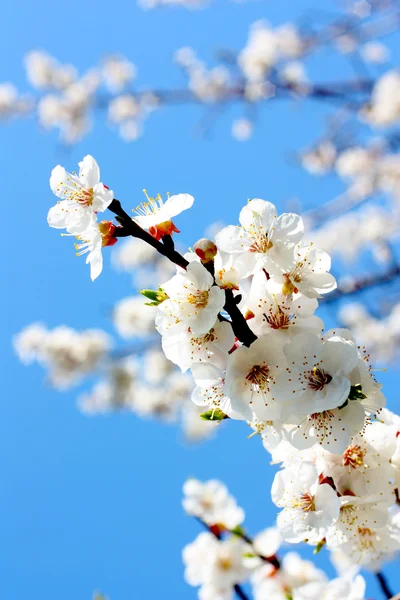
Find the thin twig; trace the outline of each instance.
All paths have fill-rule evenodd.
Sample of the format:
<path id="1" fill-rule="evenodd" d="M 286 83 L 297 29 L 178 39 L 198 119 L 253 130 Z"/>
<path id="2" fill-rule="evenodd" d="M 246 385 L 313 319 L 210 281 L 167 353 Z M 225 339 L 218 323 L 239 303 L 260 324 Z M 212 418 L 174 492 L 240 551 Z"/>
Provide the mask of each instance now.
<path id="1" fill-rule="evenodd" d="M 188 266 L 189 262 L 178 252 L 175 249 L 171 238 L 168 235 L 165 243 L 158 240 L 132 220 L 132 218 L 124 211 L 119 200 L 114 199 L 109 206 L 108 209 L 116 215 L 118 221 L 122 227 L 115 230 L 116 237 L 125 237 L 129 235 L 133 237 L 141 239 L 146 242 L 173 263 L 184 269 Z M 231 290 L 225 290 L 225 300 L 224 310 L 231 316 L 231 323 L 234 334 L 244 345 L 250 346 L 257 338 L 248 325 L 246 320 L 237 306 L 236 301 Z"/>
<path id="2" fill-rule="evenodd" d="M 382 572 L 376 572 L 376 577 L 379 583 L 381 590 L 384 595 L 384 597 L 388 600 L 392 599 L 394 595 L 395 594 L 391 591 L 386 579 Z"/>

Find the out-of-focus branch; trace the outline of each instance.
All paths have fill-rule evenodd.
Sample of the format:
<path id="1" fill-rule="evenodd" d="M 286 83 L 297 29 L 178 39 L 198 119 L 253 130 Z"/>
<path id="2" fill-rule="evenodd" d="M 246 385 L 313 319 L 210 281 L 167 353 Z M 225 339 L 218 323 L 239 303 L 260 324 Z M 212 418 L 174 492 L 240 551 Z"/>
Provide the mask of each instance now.
<path id="1" fill-rule="evenodd" d="M 400 265 L 396 264 L 385 272 L 366 276 L 362 278 L 355 279 L 352 283 L 345 286 L 339 287 L 336 291 L 332 292 L 321 300 L 324 304 L 333 302 L 342 298 L 346 298 L 366 290 L 389 284 L 396 280 L 400 275 Z"/>
<path id="2" fill-rule="evenodd" d="M 375 80 L 371 79 L 351 79 L 353 80 L 311 84 L 307 83 L 297 84 L 272 80 L 263 82 L 271 84 L 275 87 L 275 94 L 265 99 L 269 100 L 290 98 L 294 95 L 320 100 L 334 99 L 342 101 L 351 101 L 360 94 L 368 94 L 374 86 Z M 236 102 L 243 100 L 247 101 L 246 96 L 246 85 L 241 81 L 236 84 L 221 89 L 220 93 L 207 103 L 188 88 L 166 89 L 149 89 L 138 91 L 130 91 L 129 94 L 136 100 L 146 99 L 149 95 L 161 104 L 193 104 L 214 105 L 220 103 Z M 107 98 L 99 99 L 98 107 L 107 106 Z"/>
<path id="3" fill-rule="evenodd" d="M 254 543 L 251 537 L 246 534 L 240 527 L 239 527 L 234 530 L 225 530 L 231 534 L 241 538 L 252 547 L 254 555 L 256 556 L 265 562 L 270 564 L 277 569 L 281 568 L 280 562 L 277 556 L 271 556 L 267 557 L 260 554 L 254 549 Z M 221 534 L 224 530 L 221 530 L 218 526 L 214 527 L 211 527 L 200 518 L 196 516 L 196 520 L 205 528 L 219 539 L 221 539 Z"/>
<path id="4" fill-rule="evenodd" d="M 308 210 L 303 213 L 303 216 L 311 220 L 311 226 L 319 225 L 334 218 L 342 215 L 368 202 L 373 198 L 369 195 L 360 197 L 351 197 L 351 195 L 345 193 L 328 201 L 317 207 Z"/>

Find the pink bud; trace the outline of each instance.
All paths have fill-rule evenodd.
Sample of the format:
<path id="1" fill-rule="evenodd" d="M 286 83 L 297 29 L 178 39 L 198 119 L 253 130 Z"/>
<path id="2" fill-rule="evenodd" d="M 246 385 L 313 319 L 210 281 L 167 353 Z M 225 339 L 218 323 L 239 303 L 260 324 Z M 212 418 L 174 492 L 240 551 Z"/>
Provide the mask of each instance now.
<path id="1" fill-rule="evenodd" d="M 218 250 L 214 242 L 210 240 L 205 238 L 201 238 L 201 239 L 197 241 L 194 245 L 194 250 L 196 254 L 200 257 L 202 263 L 205 264 L 209 263 L 213 261 L 216 255 Z"/>

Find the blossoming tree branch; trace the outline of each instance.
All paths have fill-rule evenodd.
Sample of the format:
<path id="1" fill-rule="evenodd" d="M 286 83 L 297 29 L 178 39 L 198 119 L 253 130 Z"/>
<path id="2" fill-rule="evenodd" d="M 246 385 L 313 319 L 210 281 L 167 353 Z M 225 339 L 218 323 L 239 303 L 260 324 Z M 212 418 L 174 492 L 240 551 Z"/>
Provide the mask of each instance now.
<path id="1" fill-rule="evenodd" d="M 255 22 L 243 36 L 243 47 L 236 49 L 221 49 L 217 52 L 215 64 L 207 65 L 191 47 L 178 48 L 173 59 L 182 71 L 182 86 L 161 89 L 156 85 L 140 83 L 138 68 L 127 58 L 113 54 L 81 74 L 73 64 L 61 63 L 46 52 L 34 50 L 25 57 L 26 76 L 32 91 L 20 93 L 11 82 L 0 83 L 0 118 L 4 120 L 34 115 L 43 131 L 58 131 L 63 144 L 75 144 L 84 138 L 94 126 L 104 121 L 125 141 L 134 141 L 144 134 L 144 126 L 158 110 L 167 108 L 178 112 L 183 105 L 198 106 L 202 114 L 197 130 L 205 134 L 217 125 L 218 119 L 225 111 L 239 109 L 239 115 L 232 120 L 232 136 L 240 142 L 248 141 L 259 126 L 260 112 L 275 110 L 276 103 L 290 101 L 300 107 L 314 101 L 330 107 L 326 129 L 306 147 L 292 151 L 292 161 L 316 178 L 334 174 L 340 181 L 344 191 L 334 198 L 322 198 L 317 207 L 311 207 L 299 200 L 297 209 L 306 219 L 309 238 L 334 257 L 338 284 L 337 290 L 325 298 L 325 302 L 335 306 L 337 322 L 352 328 L 361 342 L 366 344 L 375 360 L 385 364 L 398 358 L 400 342 L 398 321 L 400 267 L 396 250 L 400 229 L 398 198 L 400 194 L 398 137 L 400 80 L 399 72 L 391 62 L 390 48 L 384 43 L 399 32 L 400 16 L 398 4 L 395 0 L 350 1 L 339 6 L 336 17 L 321 10 L 310 10 L 296 20 L 275 26 L 263 21 Z M 313 74 L 312 60 L 323 64 L 326 51 L 335 61 L 335 77 L 317 78 Z M 370 311 L 368 298 L 380 293 L 375 312 Z M 122 269 L 133 262 L 127 252 L 121 253 Z M 176 0 L 182 5 L 193 7 L 197 0 Z M 149 3 L 154 6 L 175 0 L 153 0 Z M 370 264 L 360 266 L 366 253 Z"/>
<path id="2" fill-rule="evenodd" d="M 155 322 L 166 358 L 193 377 L 194 387 L 190 400 L 202 410 L 198 418 L 216 423 L 230 419 L 240 420 L 257 434 L 274 462 L 281 465 L 272 485 L 272 499 L 279 510 L 276 525 L 250 537 L 243 526 L 244 513 L 222 483 L 212 480 L 203 483 L 190 478 L 184 486 L 184 509 L 206 529 L 183 552 L 186 582 L 199 588 L 199 599 L 214 600 L 251 597 L 259 600 L 267 598 L 302 600 L 364 599 L 366 591 L 360 568 L 374 571 L 385 599 L 395 595 L 380 569 L 400 548 L 399 494 L 400 472 L 399 444 L 400 418 L 387 409 L 380 385 L 375 379 L 366 349 L 358 345 L 348 328 L 324 330 L 324 322 L 315 314 L 320 298 L 336 289 L 329 255 L 311 242 L 304 242 L 303 218 L 291 212 L 278 215 L 274 204 L 261 199 L 249 199 L 240 212 L 238 225 L 230 225 L 217 232 L 214 240 L 202 238 L 184 255 L 175 250 L 176 218 L 193 204 L 195 198 L 184 192 L 165 199 L 149 196 L 129 215 L 100 178 L 100 170 L 94 158 L 87 155 L 79 165 L 79 173 L 70 173 L 58 165 L 51 174 L 50 187 L 59 200 L 48 212 L 48 224 L 77 239 L 75 246 L 78 255 L 86 254 L 92 280 L 102 273 L 102 251 L 127 235 L 145 242 L 172 263 L 175 273 L 155 289 L 141 291 L 149 301 L 141 310 L 156 311 Z M 281 543 L 298 544 L 302 542 L 314 546 L 316 553 L 326 546 L 340 574 L 338 578 L 328 581 L 326 575 L 295 553 L 280 554 Z M 99 218 L 107 209 L 115 214 L 115 222 Z"/>

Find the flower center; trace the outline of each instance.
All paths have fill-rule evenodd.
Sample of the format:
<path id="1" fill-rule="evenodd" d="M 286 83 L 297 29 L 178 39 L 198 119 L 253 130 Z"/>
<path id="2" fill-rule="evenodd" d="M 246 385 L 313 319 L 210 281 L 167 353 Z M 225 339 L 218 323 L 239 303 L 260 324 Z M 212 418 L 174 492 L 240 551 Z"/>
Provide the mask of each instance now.
<path id="1" fill-rule="evenodd" d="M 250 248 L 250 252 L 265 253 L 271 248 L 272 248 L 273 244 L 263 232 L 262 234 L 258 234 L 253 237 L 253 243 Z"/>
<path id="2" fill-rule="evenodd" d="M 332 377 L 323 370 L 318 367 L 314 367 L 310 373 L 308 380 L 308 387 L 315 391 L 319 391 L 323 389 L 325 385 L 329 384 L 332 380 Z"/>
<path id="3" fill-rule="evenodd" d="M 204 344 L 210 343 L 215 341 L 216 337 L 214 329 L 211 329 L 208 333 L 200 337 L 196 338 L 192 338 L 192 345 L 200 347 Z"/>
<path id="4" fill-rule="evenodd" d="M 147 199 L 147 202 L 144 202 L 137 206 L 135 210 L 136 213 L 141 216 L 148 216 L 156 214 L 160 210 L 163 205 L 163 201 L 161 195 L 159 194 L 155 197 L 149 197 L 145 188 L 143 191 Z"/>
<path id="5" fill-rule="evenodd" d="M 314 426 L 318 428 L 319 426 L 324 427 L 326 426 L 328 421 L 334 417 L 334 413 L 330 410 L 325 410 L 325 411 L 318 413 L 313 413 L 308 417 L 309 421 L 311 421 Z"/>
<path id="6" fill-rule="evenodd" d="M 189 294 L 188 297 L 188 302 L 193 305 L 194 305 L 196 309 L 202 309 L 206 307 L 208 303 L 209 292 L 207 291 L 203 291 L 195 294 Z"/>
<path id="7" fill-rule="evenodd" d="M 71 198 L 70 199 L 74 200 L 81 206 L 91 206 L 93 203 L 94 193 L 93 189 L 86 189 L 82 188 L 82 189 L 76 191 L 76 194 L 71 194 Z"/>
<path id="8" fill-rule="evenodd" d="M 278 311 L 274 313 L 272 312 L 268 315 L 264 314 L 264 316 L 269 325 L 273 329 L 288 329 L 291 322 L 290 316 L 279 308 L 278 307 Z"/>
<path id="9" fill-rule="evenodd" d="M 308 512 L 315 511 L 315 507 L 314 498 L 310 493 L 305 493 L 300 496 L 299 506 L 303 512 Z"/>
<path id="10" fill-rule="evenodd" d="M 269 367 L 266 365 L 254 365 L 246 376 L 246 380 L 255 386 L 262 390 L 267 388 L 270 380 L 269 373 Z"/>
<path id="11" fill-rule="evenodd" d="M 214 329 L 212 328 L 208 333 L 203 336 L 203 341 L 204 343 L 211 342 L 215 341 L 216 338 Z"/>
<path id="12" fill-rule="evenodd" d="M 373 550 L 374 548 L 374 537 L 375 537 L 373 533 L 370 528 L 364 527 L 365 528 L 358 527 L 357 530 L 360 537 L 360 543 L 361 549 L 366 550 Z"/>
<path id="13" fill-rule="evenodd" d="M 360 446 L 356 445 L 350 445 L 345 451 L 343 455 L 343 465 L 353 467 L 351 468 L 356 468 L 363 465 L 363 461 L 365 453 Z"/>
<path id="14" fill-rule="evenodd" d="M 232 567 L 232 562 L 229 558 L 225 557 L 220 557 L 218 560 L 218 565 L 221 570 L 225 571 L 229 571 Z"/>

